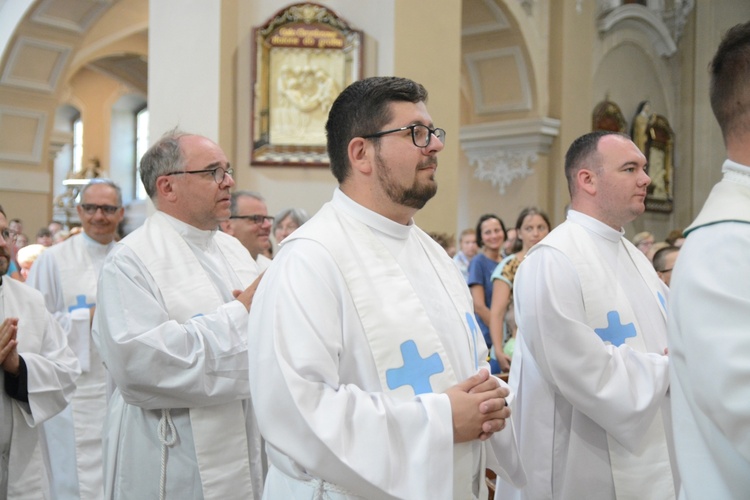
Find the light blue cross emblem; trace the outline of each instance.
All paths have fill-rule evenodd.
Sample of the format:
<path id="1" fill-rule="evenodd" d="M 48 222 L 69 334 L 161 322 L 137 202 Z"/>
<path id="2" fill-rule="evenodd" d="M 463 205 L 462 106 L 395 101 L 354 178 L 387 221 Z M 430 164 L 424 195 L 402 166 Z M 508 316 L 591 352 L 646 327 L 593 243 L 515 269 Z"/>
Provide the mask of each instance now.
<path id="1" fill-rule="evenodd" d="M 657 292 L 657 296 L 660 303 L 662 307 L 665 311 L 665 313 L 667 309 L 667 305 L 666 300 L 662 294 L 660 293 L 662 292 Z"/>
<path id="2" fill-rule="evenodd" d="M 95 306 L 95 302 L 90 304 L 86 303 L 86 295 L 76 295 L 76 303 L 68 308 L 69 312 L 71 312 L 74 310 L 84 308 L 91 309 L 91 307 Z"/>
<path id="3" fill-rule="evenodd" d="M 401 344 L 400 349 L 404 363 L 400 368 L 386 369 L 386 378 L 387 384 L 390 389 L 394 389 L 406 385 L 411 385 L 416 395 L 433 392 L 429 379 L 433 375 L 444 371 L 444 366 L 438 354 L 434 353 L 426 358 L 422 358 L 419 353 L 416 344 L 413 340 L 408 340 Z"/>
<path id="4" fill-rule="evenodd" d="M 633 323 L 629 323 L 624 325 L 620 323 L 620 317 L 618 311 L 610 311 L 607 314 L 608 327 L 604 328 L 594 329 L 595 333 L 604 341 L 609 341 L 613 345 L 617 347 L 625 343 L 626 338 L 636 337 L 637 333 Z"/>

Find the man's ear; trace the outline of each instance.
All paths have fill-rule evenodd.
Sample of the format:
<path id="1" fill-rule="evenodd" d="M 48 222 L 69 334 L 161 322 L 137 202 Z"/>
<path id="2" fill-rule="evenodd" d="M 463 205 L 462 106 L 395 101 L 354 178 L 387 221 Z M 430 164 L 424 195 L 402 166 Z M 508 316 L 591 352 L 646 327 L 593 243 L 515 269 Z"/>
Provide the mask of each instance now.
<path id="1" fill-rule="evenodd" d="M 592 170 L 584 168 L 580 168 L 576 174 L 576 180 L 578 189 L 583 191 L 592 196 L 596 194 L 596 183 L 597 179 L 596 175 Z"/>
<path id="2" fill-rule="evenodd" d="M 360 137 L 355 137 L 349 142 L 347 150 L 349 160 L 352 170 L 367 175 L 371 174 L 372 170 L 372 159 L 374 152 L 369 141 Z"/>
<path id="3" fill-rule="evenodd" d="M 156 190 L 158 199 L 163 199 L 169 202 L 173 202 L 176 200 L 177 194 L 173 180 L 170 176 L 159 176 L 156 181 Z"/>

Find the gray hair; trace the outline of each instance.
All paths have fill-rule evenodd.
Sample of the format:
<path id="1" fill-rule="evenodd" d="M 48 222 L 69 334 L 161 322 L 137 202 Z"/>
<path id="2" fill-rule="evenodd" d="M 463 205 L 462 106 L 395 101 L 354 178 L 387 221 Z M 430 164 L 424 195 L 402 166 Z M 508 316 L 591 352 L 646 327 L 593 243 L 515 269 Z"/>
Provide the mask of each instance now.
<path id="1" fill-rule="evenodd" d="M 232 216 L 237 215 L 237 199 L 240 197 L 247 197 L 252 198 L 265 203 L 263 196 L 256 192 L 247 190 L 239 190 L 231 193 L 231 199 L 230 212 Z"/>
<path id="2" fill-rule="evenodd" d="M 121 189 L 118 184 L 113 181 L 109 179 L 103 178 L 92 178 L 90 182 L 83 187 L 80 192 L 80 199 L 82 203 L 85 194 L 89 188 L 95 185 L 106 185 L 112 188 L 116 192 L 117 202 L 117 206 L 120 207 L 122 206 L 122 193 Z"/>
<path id="3" fill-rule="evenodd" d="M 304 209 L 298 208 L 287 208 L 278 213 L 275 218 L 272 229 L 273 232 L 275 232 L 278 226 L 285 218 L 289 217 L 299 226 L 303 225 L 307 221 L 309 217 L 307 213 Z"/>
<path id="4" fill-rule="evenodd" d="M 166 133 L 146 151 L 141 160 L 139 169 L 142 182 L 149 197 L 154 200 L 156 196 L 156 181 L 159 177 L 174 171 L 184 170 L 185 166 L 185 162 L 179 142 L 182 137 L 192 135 L 175 128 Z"/>

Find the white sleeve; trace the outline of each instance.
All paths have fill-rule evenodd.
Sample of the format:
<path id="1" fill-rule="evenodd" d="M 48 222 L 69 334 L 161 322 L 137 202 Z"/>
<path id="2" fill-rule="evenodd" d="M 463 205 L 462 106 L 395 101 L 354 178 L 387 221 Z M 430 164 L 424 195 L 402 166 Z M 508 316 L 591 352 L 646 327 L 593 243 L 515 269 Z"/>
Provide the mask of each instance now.
<path id="1" fill-rule="evenodd" d="M 18 353 L 23 358 L 27 368 L 27 384 L 30 413 L 24 412 L 24 416 L 29 426 L 33 427 L 50 418 L 64 409 L 69 403 L 75 390 L 75 382 L 81 372 L 77 358 L 67 345 L 64 333 L 59 325 L 50 314 L 46 313 L 46 321 L 38 322 L 45 325 L 43 332 L 26 332 L 19 330 L 18 335 L 37 335 L 42 337 L 41 348 L 39 353 L 25 352 Z"/>
<path id="2" fill-rule="evenodd" d="M 199 407 L 224 403 L 249 397 L 246 343 L 248 312 L 237 299 L 222 305 L 213 313 L 192 318 L 182 324 L 170 319 L 160 293 L 153 279 L 130 248 L 120 245 L 111 252 L 104 264 L 99 282 L 93 336 L 105 364 L 126 402 L 146 409 Z"/>
<path id="3" fill-rule="evenodd" d="M 423 394 L 405 402 L 398 402 L 382 391 L 370 349 L 344 280 L 330 255 L 317 243 L 307 240 L 294 240 L 282 249 L 262 281 L 251 308 L 249 348 L 252 394 L 261 432 L 269 444 L 271 462 L 287 473 L 309 479 L 318 477 L 369 498 L 444 498 L 452 492 L 453 444 L 452 414 L 448 397 L 444 394 Z"/>
<path id="4" fill-rule="evenodd" d="M 676 350 L 669 355 L 680 357 L 677 371 L 683 391 L 690 393 L 697 407 L 695 413 L 701 412 L 714 424 L 745 460 L 750 461 L 750 359 L 750 295 L 748 291 L 750 269 L 744 252 L 750 245 L 750 223 L 724 223 L 698 229 L 692 241 L 681 250 L 673 275 L 673 313 L 670 331 L 670 350 L 674 343 Z"/>
<path id="5" fill-rule="evenodd" d="M 638 352 L 624 344 L 618 347 L 606 345 L 587 323 L 579 277 L 569 259 L 559 250 L 549 247 L 543 247 L 536 250 L 526 258 L 517 275 L 514 289 L 519 339 L 527 345 L 545 380 L 577 410 L 585 414 L 626 447 L 637 446 L 645 428 L 649 425 L 662 404 L 669 385 L 668 357 L 659 354 Z"/>

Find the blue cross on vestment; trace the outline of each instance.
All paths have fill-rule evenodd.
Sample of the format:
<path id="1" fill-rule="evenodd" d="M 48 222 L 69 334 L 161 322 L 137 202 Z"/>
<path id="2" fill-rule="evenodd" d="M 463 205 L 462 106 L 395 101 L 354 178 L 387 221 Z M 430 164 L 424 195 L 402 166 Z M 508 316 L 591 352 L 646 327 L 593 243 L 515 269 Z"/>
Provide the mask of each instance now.
<path id="1" fill-rule="evenodd" d="M 662 292 L 657 292 L 657 296 L 661 305 L 666 313 L 667 307 L 666 299 L 664 297 L 661 293 Z"/>
<path id="2" fill-rule="evenodd" d="M 620 314 L 616 311 L 610 311 L 607 314 L 608 327 L 604 328 L 594 329 L 595 333 L 604 341 L 609 341 L 613 345 L 617 347 L 625 343 L 626 338 L 636 337 L 637 333 L 633 323 L 623 324 L 620 323 Z"/>
<path id="3" fill-rule="evenodd" d="M 86 295 L 76 295 L 76 303 L 68 308 L 69 312 L 71 312 L 74 310 L 84 308 L 91 309 L 91 307 L 95 306 L 95 302 L 90 304 L 86 303 Z"/>
<path id="4" fill-rule="evenodd" d="M 404 363 L 400 368 L 386 369 L 386 378 L 387 384 L 390 389 L 394 389 L 406 385 L 411 385 L 416 395 L 433 392 L 429 379 L 433 375 L 444 371 L 444 365 L 438 354 L 434 353 L 426 358 L 422 358 L 419 353 L 416 343 L 412 340 L 408 340 L 401 344 L 400 349 Z"/>

